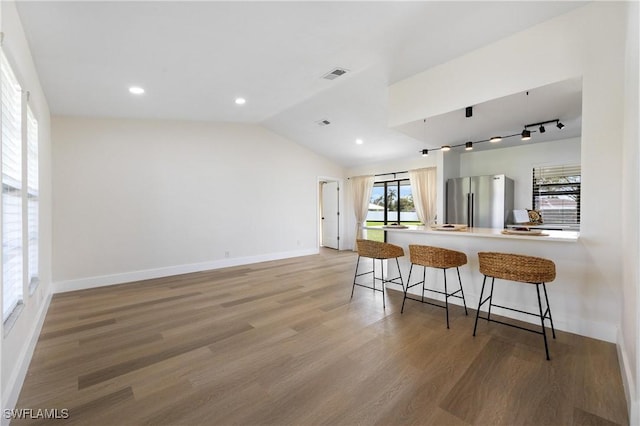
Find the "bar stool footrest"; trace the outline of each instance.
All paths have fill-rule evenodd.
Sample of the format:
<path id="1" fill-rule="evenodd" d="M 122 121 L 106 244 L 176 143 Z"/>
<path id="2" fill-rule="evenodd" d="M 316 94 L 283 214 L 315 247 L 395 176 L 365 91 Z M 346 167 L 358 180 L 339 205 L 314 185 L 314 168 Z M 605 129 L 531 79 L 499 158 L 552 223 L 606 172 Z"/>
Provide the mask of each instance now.
<path id="1" fill-rule="evenodd" d="M 420 299 L 414 298 L 407 296 L 406 298 L 407 300 L 411 300 L 430 305 L 445 309 L 447 309 L 447 306 L 440 305 L 429 301 L 425 300 L 424 301 Z M 453 297 L 457 297 L 461 299 L 463 298 L 459 296 L 451 296 Z"/>
<path id="2" fill-rule="evenodd" d="M 500 305 L 494 304 L 492 302 L 491 307 L 496 307 L 508 310 L 525 314 L 533 316 L 540 318 L 540 314 L 539 313 L 535 313 L 524 311 L 517 309 Z M 551 319 L 549 318 L 551 317 L 546 315 L 550 313 L 549 309 L 548 307 L 543 316 L 544 319 Z"/>
<path id="3" fill-rule="evenodd" d="M 486 317 L 480 316 L 478 316 L 479 319 L 483 319 L 488 321 L 489 322 L 493 322 L 508 326 L 522 330 L 531 332 L 536 334 L 543 335 L 545 334 L 541 331 L 536 330 L 524 327 L 494 319 Z M 494 305 L 492 306 L 496 306 L 498 305 Z"/>
<path id="4" fill-rule="evenodd" d="M 357 286 L 369 289 L 380 292 L 384 291 L 380 288 L 377 288 L 369 286 L 362 284 L 356 282 L 355 284 L 354 282 L 354 286 Z"/>
<path id="5" fill-rule="evenodd" d="M 401 285 L 404 290 L 404 285 L 400 276 L 394 278 L 388 279 L 376 277 L 372 278 L 378 281 L 382 281 L 383 287 L 385 283 L 389 283 Z M 358 283 L 354 281 L 353 285 L 370 289 L 382 292 L 381 288 L 374 287 Z M 367 275 L 373 273 L 373 271 L 367 272 L 355 275 L 356 278 L 363 275 Z M 395 281 L 400 279 L 400 282 Z"/>

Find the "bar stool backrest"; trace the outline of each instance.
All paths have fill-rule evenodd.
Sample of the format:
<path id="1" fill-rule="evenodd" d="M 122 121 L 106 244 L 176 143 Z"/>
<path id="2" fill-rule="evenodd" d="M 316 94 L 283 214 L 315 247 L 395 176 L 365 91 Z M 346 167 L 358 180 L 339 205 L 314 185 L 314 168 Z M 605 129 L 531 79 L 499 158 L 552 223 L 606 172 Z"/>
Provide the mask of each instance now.
<path id="1" fill-rule="evenodd" d="M 390 259 L 404 256 L 404 252 L 403 248 L 389 243 L 374 241 L 373 240 L 357 239 L 357 251 L 360 256 L 369 258 L 380 259 Z"/>
<path id="2" fill-rule="evenodd" d="M 443 269 L 457 267 L 467 264 L 467 257 L 465 253 L 447 249 L 436 247 L 420 245 L 409 245 L 410 259 L 412 264 Z"/>
<path id="3" fill-rule="evenodd" d="M 480 272 L 486 276 L 502 279 L 526 283 L 547 283 L 553 281 L 556 275 L 556 271 L 554 262 L 550 260 L 542 258 L 522 255 L 491 252 L 478 252 Z"/>

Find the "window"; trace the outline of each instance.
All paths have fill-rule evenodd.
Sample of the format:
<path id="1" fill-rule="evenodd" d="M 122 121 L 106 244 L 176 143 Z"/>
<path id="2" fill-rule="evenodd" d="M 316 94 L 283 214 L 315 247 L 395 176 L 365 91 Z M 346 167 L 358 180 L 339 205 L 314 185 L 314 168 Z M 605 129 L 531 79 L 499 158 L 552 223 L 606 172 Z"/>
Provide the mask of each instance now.
<path id="1" fill-rule="evenodd" d="M 580 211 L 581 169 L 580 165 L 561 165 L 559 166 L 538 167 L 533 169 L 533 203 L 534 209 L 539 210 L 545 223 L 562 224 L 580 224 Z"/>
<path id="2" fill-rule="evenodd" d="M 28 281 L 30 294 L 32 294 L 39 282 L 39 253 L 38 249 L 39 237 L 39 176 L 38 172 L 39 168 L 38 157 L 38 123 L 32 112 L 30 107 L 27 107 L 27 225 L 28 229 L 27 233 L 28 237 Z"/>
<path id="3" fill-rule="evenodd" d="M 412 192 L 409 179 L 401 179 L 399 180 L 387 181 L 374 183 L 372 190 L 367 218 L 367 225 L 371 226 L 384 225 L 392 223 L 413 224 L 418 224 L 419 222 L 414 206 Z M 370 230 L 366 233 L 369 239 L 384 241 L 384 231 Z"/>
<path id="4" fill-rule="evenodd" d="M 23 273 L 22 178 L 22 91 L 3 52 L 0 65 L 1 93 L 1 101 L 2 107 L 1 118 L 2 196 L 2 224 L 3 264 L 2 271 L 3 293 L 3 321 L 7 320 L 16 307 L 20 305 L 23 299 Z"/>

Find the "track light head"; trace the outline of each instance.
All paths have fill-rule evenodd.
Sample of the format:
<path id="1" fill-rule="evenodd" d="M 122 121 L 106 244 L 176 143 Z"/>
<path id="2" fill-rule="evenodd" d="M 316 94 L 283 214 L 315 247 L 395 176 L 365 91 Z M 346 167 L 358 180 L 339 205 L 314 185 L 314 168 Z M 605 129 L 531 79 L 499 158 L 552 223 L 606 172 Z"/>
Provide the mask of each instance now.
<path id="1" fill-rule="evenodd" d="M 468 151 L 473 149 L 473 142 L 469 141 L 465 143 L 465 150 L 467 150 Z"/>
<path id="2" fill-rule="evenodd" d="M 422 149 L 421 153 L 423 157 L 427 157 L 428 155 L 428 149 Z"/>
<path id="3" fill-rule="evenodd" d="M 499 142 L 503 139 L 502 138 L 501 136 L 494 136 L 492 137 L 491 137 L 489 141 L 493 143 L 498 142 Z"/>
<path id="4" fill-rule="evenodd" d="M 545 133 L 546 130 L 544 126 L 542 124 L 539 128 L 539 132 L 541 133 Z"/>
<path id="5" fill-rule="evenodd" d="M 531 139 L 531 133 L 528 129 L 524 129 L 521 134 L 521 139 L 524 141 Z"/>
<path id="6" fill-rule="evenodd" d="M 448 145 L 443 145 L 441 148 L 442 151 L 445 152 L 450 151 L 451 147 Z"/>
<path id="7" fill-rule="evenodd" d="M 472 106 L 467 106 L 465 110 L 465 117 L 468 118 L 472 117 L 473 115 L 473 110 Z"/>
<path id="8" fill-rule="evenodd" d="M 556 125 L 556 127 L 560 130 L 562 130 L 565 126 L 564 124 L 559 121 L 558 121 Z"/>

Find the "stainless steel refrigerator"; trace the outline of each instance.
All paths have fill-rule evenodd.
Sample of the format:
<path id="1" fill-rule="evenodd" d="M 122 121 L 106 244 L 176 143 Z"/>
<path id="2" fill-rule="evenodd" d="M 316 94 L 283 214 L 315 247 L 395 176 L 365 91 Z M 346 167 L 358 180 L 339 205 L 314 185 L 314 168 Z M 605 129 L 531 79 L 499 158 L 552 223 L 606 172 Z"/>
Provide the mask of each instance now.
<path id="1" fill-rule="evenodd" d="M 456 224 L 466 224 L 471 227 L 504 228 L 513 209 L 514 191 L 514 181 L 504 175 L 481 176 L 456 178 L 447 180 L 447 196 L 446 211 L 447 223 Z"/>

